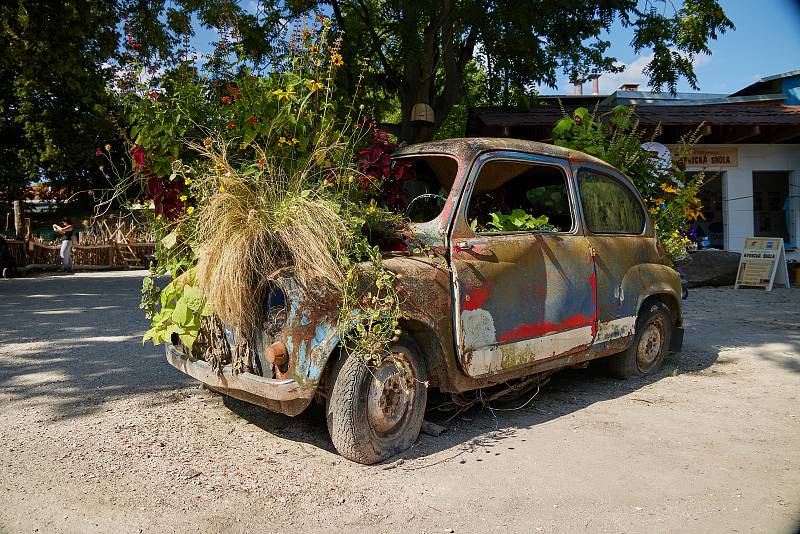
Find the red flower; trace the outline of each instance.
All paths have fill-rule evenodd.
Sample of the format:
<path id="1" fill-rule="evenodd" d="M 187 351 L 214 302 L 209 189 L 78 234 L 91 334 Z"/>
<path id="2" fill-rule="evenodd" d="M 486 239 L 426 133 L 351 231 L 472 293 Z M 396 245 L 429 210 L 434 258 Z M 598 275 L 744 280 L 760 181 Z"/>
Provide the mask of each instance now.
<path id="1" fill-rule="evenodd" d="M 156 90 L 154 90 L 149 93 L 149 97 L 153 100 L 155 100 L 158 98 L 159 94 Z"/>
<path id="2" fill-rule="evenodd" d="M 154 74 L 156 71 L 157 70 L 156 67 L 152 66 L 149 66 L 148 69 L 147 68 L 149 74 Z"/>
<path id="3" fill-rule="evenodd" d="M 234 98 L 240 99 L 244 98 L 240 90 L 236 87 L 232 85 L 228 85 L 226 88 L 227 90 Z"/>
<path id="4" fill-rule="evenodd" d="M 102 152 L 100 148 L 97 148 L 95 152 L 95 156 L 98 157 L 102 154 Z"/>
<path id="5" fill-rule="evenodd" d="M 181 204 L 179 197 L 185 186 L 182 180 L 178 180 L 171 182 L 166 179 L 158 177 L 150 177 L 147 182 L 147 190 L 149 195 L 154 201 L 156 215 L 161 215 L 170 221 L 175 219 L 181 213 Z"/>
<path id="6" fill-rule="evenodd" d="M 256 125 L 257 123 L 257 119 L 254 117 L 250 117 L 247 121 L 248 125 L 249 125 L 252 127 Z"/>
<path id="7" fill-rule="evenodd" d="M 143 149 L 140 145 L 136 145 L 131 153 L 134 161 L 134 167 L 139 168 L 144 165 L 145 155 Z"/>
<path id="8" fill-rule="evenodd" d="M 228 96 L 223 96 L 221 99 L 222 103 L 225 104 L 230 104 L 231 102 L 231 98 Z"/>
<path id="9" fill-rule="evenodd" d="M 227 130 L 228 129 L 234 129 L 235 127 L 234 123 L 230 122 L 226 125 Z"/>

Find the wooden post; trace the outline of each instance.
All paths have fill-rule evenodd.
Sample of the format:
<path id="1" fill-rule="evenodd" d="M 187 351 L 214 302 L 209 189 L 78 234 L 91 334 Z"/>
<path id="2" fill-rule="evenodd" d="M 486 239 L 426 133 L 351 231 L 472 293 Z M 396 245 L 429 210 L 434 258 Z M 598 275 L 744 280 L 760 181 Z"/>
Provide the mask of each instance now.
<path id="1" fill-rule="evenodd" d="M 13 201 L 14 220 L 16 239 L 21 239 L 23 235 L 23 227 L 22 208 L 22 204 L 20 200 Z"/>

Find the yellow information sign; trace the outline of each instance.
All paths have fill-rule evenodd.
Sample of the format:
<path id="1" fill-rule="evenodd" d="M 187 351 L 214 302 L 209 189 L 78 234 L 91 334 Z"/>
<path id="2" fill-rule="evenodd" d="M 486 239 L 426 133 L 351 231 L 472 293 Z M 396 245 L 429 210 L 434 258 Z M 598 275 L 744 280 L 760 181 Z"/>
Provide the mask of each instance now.
<path id="1" fill-rule="evenodd" d="M 770 292 L 775 282 L 789 288 L 788 272 L 782 238 L 752 237 L 745 239 L 745 246 L 740 261 L 735 287 L 737 290 L 740 286 L 753 287 L 762 287 Z"/>

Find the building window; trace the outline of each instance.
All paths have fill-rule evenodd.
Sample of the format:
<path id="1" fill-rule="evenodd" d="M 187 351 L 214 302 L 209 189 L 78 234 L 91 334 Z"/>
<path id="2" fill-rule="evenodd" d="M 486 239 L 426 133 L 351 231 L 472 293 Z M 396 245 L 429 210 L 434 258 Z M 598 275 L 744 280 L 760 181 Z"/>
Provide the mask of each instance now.
<path id="1" fill-rule="evenodd" d="M 586 225 L 591 232 L 597 234 L 640 234 L 644 230 L 645 220 L 644 209 L 640 201 L 629 188 L 614 178 L 586 169 L 581 169 L 578 174 L 579 189 Z"/>

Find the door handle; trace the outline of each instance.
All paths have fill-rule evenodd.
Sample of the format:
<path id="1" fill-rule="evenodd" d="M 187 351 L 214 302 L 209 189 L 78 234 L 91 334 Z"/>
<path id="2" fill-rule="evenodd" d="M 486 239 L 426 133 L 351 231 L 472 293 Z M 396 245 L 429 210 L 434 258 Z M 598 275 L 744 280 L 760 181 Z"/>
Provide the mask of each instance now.
<path id="1" fill-rule="evenodd" d="M 457 243 L 456 242 L 456 247 L 461 250 L 469 250 L 473 249 L 473 244 L 470 243 L 466 241 L 462 241 Z"/>

